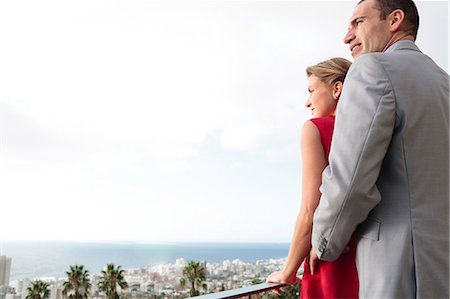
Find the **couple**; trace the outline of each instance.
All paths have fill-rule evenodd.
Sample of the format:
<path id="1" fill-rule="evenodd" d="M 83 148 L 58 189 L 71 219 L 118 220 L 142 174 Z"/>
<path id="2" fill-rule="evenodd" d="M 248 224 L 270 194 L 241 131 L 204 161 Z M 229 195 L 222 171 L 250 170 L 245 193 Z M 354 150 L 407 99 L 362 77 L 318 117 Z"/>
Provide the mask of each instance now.
<path id="1" fill-rule="evenodd" d="M 363 0 L 355 7 L 344 42 L 348 45 L 355 60 L 346 76 L 350 63 L 340 58 L 329 60 L 307 69 L 310 97 L 306 104 L 313 112 L 313 119 L 305 123 L 302 132 L 302 206 L 298 216 L 287 261 L 282 271 L 271 273 L 267 281 L 291 284 L 297 281 L 296 272 L 305 259 L 305 271 L 302 281 L 301 298 L 449 298 L 449 76 L 415 46 L 419 17 L 414 2 L 409 0 Z M 331 136 L 333 140 L 328 158 Z"/>

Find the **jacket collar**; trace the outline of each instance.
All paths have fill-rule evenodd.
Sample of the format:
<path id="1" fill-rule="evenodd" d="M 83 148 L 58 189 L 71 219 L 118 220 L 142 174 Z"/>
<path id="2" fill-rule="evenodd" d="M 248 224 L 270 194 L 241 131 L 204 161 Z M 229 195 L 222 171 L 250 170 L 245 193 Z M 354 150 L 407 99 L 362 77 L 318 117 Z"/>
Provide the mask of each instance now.
<path id="1" fill-rule="evenodd" d="M 389 46 L 385 51 L 385 53 L 389 53 L 393 51 L 406 49 L 421 52 L 420 50 L 414 42 L 409 40 L 400 40 Z"/>

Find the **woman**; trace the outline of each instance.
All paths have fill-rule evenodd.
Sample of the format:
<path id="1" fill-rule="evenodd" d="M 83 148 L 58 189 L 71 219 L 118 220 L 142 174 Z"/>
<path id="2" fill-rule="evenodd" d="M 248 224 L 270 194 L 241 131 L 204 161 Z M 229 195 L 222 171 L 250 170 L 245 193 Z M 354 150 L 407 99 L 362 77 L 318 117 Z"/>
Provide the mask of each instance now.
<path id="1" fill-rule="evenodd" d="M 296 275 L 301 264 L 305 259 L 300 297 L 304 299 L 313 298 L 358 298 L 358 283 L 355 259 L 355 244 L 353 238 L 349 244 L 347 250 L 334 262 L 319 261 L 317 269 L 310 269 L 308 262 L 311 245 L 311 237 L 314 212 L 318 205 L 321 195 L 319 189 L 322 178 L 322 172 L 328 164 L 328 156 L 331 145 L 331 141 L 337 104 L 342 91 L 344 79 L 351 64 L 348 60 L 341 58 L 333 58 L 307 68 L 309 97 L 305 106 L 311 110 L 313 117 L 305 123 L 302 129 L 301 143 L 302 159 L 302 202 L 300 211 L 298 215 L 288 256 L 286 263 L 282 271 L 272 273 L 268 278 L 267 282 L 277 282 L 291 284 L 296 283 L 298 279 Z"/>

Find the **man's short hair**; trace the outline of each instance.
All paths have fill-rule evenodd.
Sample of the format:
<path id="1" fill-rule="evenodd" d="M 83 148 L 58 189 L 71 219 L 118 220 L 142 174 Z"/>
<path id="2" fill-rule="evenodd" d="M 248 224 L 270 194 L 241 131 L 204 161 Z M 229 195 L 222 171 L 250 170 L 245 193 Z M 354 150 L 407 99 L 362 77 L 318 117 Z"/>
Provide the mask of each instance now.
<path id="1" fill-rule="evenodd" d="M 385 20 L 388 15 L 396 9 L 400 9 L 404 12 L 405 16 L 405 24 L 404 31 L 410 34 L 416 39 L 419 25 L 419 17 L 417 8 L 415 4 L 412 0 L 375 0 L 376 4 L 374 8 L 380 11 L 380 19 Z M 358 4 L 365 1 L 366 0 L 361 0 Z"/>

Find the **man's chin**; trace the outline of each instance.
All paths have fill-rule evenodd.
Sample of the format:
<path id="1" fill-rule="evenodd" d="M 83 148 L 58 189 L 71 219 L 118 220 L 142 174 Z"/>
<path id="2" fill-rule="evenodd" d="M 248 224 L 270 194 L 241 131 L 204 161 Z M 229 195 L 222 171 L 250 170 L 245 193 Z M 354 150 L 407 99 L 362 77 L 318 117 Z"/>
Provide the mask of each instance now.
<path id="1" fill-rule="evenodd" d="M 363 52 L 355 52 L 357 53 L 353 53 L 351 54 L 354 59 L 358 58 L 359 56 L 363 54 Z"/>

